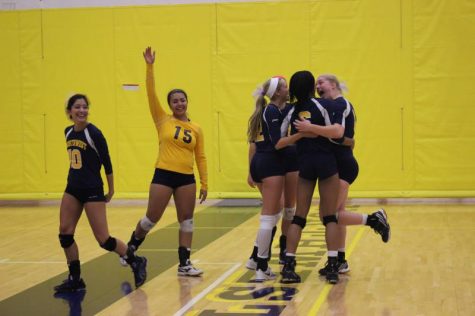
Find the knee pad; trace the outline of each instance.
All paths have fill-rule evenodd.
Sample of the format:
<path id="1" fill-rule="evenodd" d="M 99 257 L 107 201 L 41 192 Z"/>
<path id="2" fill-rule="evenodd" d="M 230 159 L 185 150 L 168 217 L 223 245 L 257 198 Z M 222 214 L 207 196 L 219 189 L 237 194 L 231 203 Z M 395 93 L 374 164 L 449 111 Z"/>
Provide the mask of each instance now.
<path id="1" fill-rule="evenodd" d="M 59 234 L 59 242 L 60 240 L 61 247 L 65 249 L 70 247 L 75 241 L 74 239 L 74 235 L 72 234 Z"/>
<path id="2" fill-rule="evenodd" d="M 153 222 L 146 216 L 144 216 L 140 221 L 140 225 L 142 229 L 146 231 L 149 231 L 157 224 Z"/>
<path id="3" fill-rule="evenodd" d="M 335 222 L 333 223 L 338 223 L 337 216 L 335 214 L 331 215 L 323 216 L 322 219 L 323 224 L 325 227 L 328 223 Z"/>
<path id="4" fill-rule="evenodd" d="M 116 239 L 112 237 L 110 237 L 102 244 L 99 245 L 104 249 L 108 251 L 114 251 L 116 249 L 117 243 Z"/>
<path id="5" fill-rule="evenodd" d="M 261 229 L 268 230 L 272 230 L 275 225 L 276 221 L 276 219 L 275 215 L 261 215 L 260 218 L 260 224 L 259 228 Z"/>
<path id="6" fill-rule="evenodd" d="M 291 208 L 284 208 L 284 212 L 283 217 L 285 220 L 292 220 L 294 216 L 295 212 L 295 207 Z"/>
<path id="7" fill-rule="evenodd" d="M 181 222 L 180 223 L 180 231 L 185 232 L 193 232 L 193 218 L 189 219 L 187 219 Z"/>
<path id="8" fill-rule="evenodd" d="M 306 218 L 304 218 L 296 215 L 293 217 L 292 224 L 295 224 L 299 226 L 300 226 L 303 230 L 306 225 Z"/>

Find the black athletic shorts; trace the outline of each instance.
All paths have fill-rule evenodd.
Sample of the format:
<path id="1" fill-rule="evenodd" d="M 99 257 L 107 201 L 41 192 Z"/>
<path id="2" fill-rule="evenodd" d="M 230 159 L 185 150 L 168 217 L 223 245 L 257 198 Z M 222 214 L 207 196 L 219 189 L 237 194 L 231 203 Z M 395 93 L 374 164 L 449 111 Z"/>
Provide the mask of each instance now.
<path id="1" fill-rule="evenodd" d="M 196 183 L 195 179 L 194 174 L 185 174 L 167 170 L 156 168 L 152 181 L 151 183 L 164 185 L 175 189 L 182 186 Z"/>
<path id="2" fill-rule="evenodd" d="M 337 165 L 335 155 L 331 152 L 326 152 L 322 151 L 320 152 L 312 153 L 308 153 L 304 154 L 299 157 L 299 177 L 309 180 L 313 181 L 318 179 L 323 180 L 332 176 L 338 173 Z"/>
<path id="3" fill-rule="evenodd" d="M 279 154 L 276 152 L 256 152 L 251 160 L 250 171 L 252 179 L 257 183 L 261 183 L 263 179 L 268 177 L 275 176 L 284 176 L 286 172 L 285 169 L 285 161 L 284 156 Z"/>
<path id="4" fill-rule="evenodd" d="M 80 202 L 84 204 L 88 202 L 105 202 L 106 200 L 104 193 L 103 187 L 93 188 L 77 188 L 67 185 L 65 192 L 73 196 Z"/>
<path id="5" fill-rule="evenodd" d="M 342 156 L 338 155 L 336 157 L 339 176 L 340 179 L 345 181 L 350 184 L 352 184 L 356 179 L 358 175 L 359 169 L 358 163 L 357 162 L 353 155 L 346 155 Z"/>

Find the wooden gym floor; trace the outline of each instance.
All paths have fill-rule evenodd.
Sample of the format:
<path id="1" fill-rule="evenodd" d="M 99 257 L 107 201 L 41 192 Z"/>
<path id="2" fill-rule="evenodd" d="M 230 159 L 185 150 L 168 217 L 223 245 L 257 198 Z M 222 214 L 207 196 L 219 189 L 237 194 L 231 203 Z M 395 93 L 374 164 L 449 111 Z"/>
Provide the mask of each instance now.
<path id="1" fill-rule="evenodd" d="M 148 280 L 140 289 L 134 290 L 132 273 L 129 268 L 120 267 L 116 254 L 107 253 L 97 245 L 86 219 L 82 217 L 75 235 L 80 251 L 82 275 L 87 285 L 87 291 L 63 297 L 54 297 L 52 288 L 68 276 L 65 260 L 57 238 L 59 212 L 57 203 L 25 206 L 21 204 L 0 206 L 0 315 L 250 315 L 475 315 L 475 256 L 474 252 L 475 212 L 473 204 L 445 204 L 385 205 L 392 230 L 392 239 L 385 245 L 379 236 L 367 227 L 353 226 L 348 229 L 347 254 L 351 270 L 348 274 L 342 275 L 337 285 L 328 285 L 316 273 L 326 262 L 323 226 L 317 221 L 317 209 L 313 206 L 298 252 L 297 271 L 302 275 L 302 283 L 295 285 L 280 285 L 279 279 L 261 284 L 250 282 L 255 275 L 244 267 L 253 244 L 258 226 L 259 205 L 255 202 L 237 206 L 221 202 L 197 207 L 192 261 L 206 273 L 200 278 L 177 277 L 176 273 L 177 261 L 177 227 L 174 207 L 170 205 L 161 221 L 148 237 L 139 252 L 148 258 Z M 113 202 L 108 208 L 109 228 L 112 236 L 127 241 L 135 224 L 145 213 L 145 204 Z M 277 259 L 279 229 L 275 239 L 271 266 L 274 271 L 280 271 Z M 352 205 L 351 211 L 370 213 L 381 205 Z"/>

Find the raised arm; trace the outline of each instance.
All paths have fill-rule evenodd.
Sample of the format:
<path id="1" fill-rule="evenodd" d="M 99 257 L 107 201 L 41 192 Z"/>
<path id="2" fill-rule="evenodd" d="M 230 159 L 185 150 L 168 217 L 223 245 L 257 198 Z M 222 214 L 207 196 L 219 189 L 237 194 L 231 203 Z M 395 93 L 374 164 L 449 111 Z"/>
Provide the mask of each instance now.
<path id="1" fill-rule="evenodd" d="M 166 113 L 162 107 L 156 94 L 155 89 L 154 70 L 153 66 L 155 59 L 155 51 L 152 52 L 151 47 L 147 47 L 143 54 L 146 65 L 146 85 L 147 93 L 149 104 L 150 111 L 153 119 L 156 125 L 162 120 L 166 117 Z"/>

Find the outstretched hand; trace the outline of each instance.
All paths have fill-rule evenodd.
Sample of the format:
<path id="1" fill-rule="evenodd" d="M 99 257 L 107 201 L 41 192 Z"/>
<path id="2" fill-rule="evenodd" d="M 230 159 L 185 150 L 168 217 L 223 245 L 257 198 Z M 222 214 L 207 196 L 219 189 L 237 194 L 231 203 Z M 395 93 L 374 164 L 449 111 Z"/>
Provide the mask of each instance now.
<path id="1" fill-rule="evenodd" d="M 147 64 L 153 64 L 155 60 L 155 51 L 152 52 L 152 48 L 150 46 L 146 48 L 143 54 L 145 60 Z"/>

